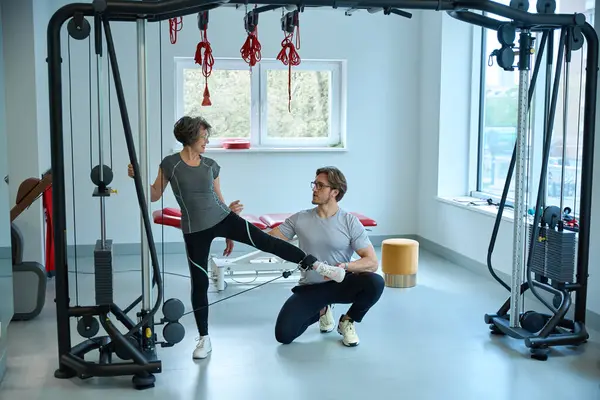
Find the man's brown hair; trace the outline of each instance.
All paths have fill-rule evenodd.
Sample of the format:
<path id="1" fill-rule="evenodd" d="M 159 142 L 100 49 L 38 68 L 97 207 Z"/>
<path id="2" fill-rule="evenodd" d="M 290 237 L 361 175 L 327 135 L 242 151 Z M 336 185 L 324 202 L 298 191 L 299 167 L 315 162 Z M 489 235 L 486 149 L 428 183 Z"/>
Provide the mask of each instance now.
<path id="1" fill-rule="evenodd" d="M 332 166 L 320 167 L 316 172 L 316 175 L 325 174 L 327 175 L 328 184 L 330 185 L 332 190 L 335 189 L 339 192 L 336 197 L 336 201 L 341 201 L 345 194 L 347 190 L 347 183 L 346 179 L 344 175 L 338 168 Z"/>

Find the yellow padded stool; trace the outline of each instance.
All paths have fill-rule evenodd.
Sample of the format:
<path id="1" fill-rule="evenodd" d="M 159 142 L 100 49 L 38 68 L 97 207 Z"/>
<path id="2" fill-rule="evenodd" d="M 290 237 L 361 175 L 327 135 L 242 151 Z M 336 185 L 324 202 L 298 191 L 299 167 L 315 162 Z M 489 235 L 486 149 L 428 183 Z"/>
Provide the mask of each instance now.
<path id="1" fill-rule="evenodd" d="M 415 287 L 418 267 L 419 242 L 411 239 L 393 238 L 395 239 L 385 239 L 382 243 L 382 272 L 384 273 L 385 285 L 389 287 L 402 288 Z"/>

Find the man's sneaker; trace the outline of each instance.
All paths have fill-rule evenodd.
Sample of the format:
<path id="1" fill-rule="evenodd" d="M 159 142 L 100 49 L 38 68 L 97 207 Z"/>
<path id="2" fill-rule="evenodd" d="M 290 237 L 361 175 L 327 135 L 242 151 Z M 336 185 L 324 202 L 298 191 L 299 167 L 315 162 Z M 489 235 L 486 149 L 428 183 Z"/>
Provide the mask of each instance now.
<path id="1" fill-rule="evenodd" d="M 212 350 L 211 342 L 209 336 L 201 336 L 201 337 L 197 339 L 198 343 L 193 353 L 193 358 L 196 359 L 203 359 L 207 357 Z"/>
<path id="2" fill-rule="evenodd" d="M 320 316 L 319 320 L 319 324 L 320 332 L 323 333 L 328 333 L 334 330 L 335 324 L 332 313 L 331 306 L 328 305 L 326 308 L 326 312 L 322 315 Z"/>
<path id="3" fill-rule="evenodd" d="M 354 322 L 350 320 L 344 320 L 339 322 L 337 330 L 343 337 L 342 341 L 345 346 L 352 347 L 359 345 L 359 339 L 355 330 Z"/>
<path id="4" fill-rule="evenodd" d="M 314 270 L 320 274 L 326 277 L 339 283 L 343 281 L 345 276 L 345 271 L 342 267 L 332 266 L 322 262 L 316 262 L 314 265 Z"/>

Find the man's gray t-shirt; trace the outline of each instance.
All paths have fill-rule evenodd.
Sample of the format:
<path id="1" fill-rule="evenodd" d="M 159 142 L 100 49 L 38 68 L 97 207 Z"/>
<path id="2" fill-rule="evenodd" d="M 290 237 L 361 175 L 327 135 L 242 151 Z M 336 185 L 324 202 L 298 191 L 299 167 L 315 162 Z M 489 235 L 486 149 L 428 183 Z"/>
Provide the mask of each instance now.
<path id="1" fill-rule="evenodd" d="M 160 165 L 164 175 L 169 182 L 182 212 L 181 227 L 183 233 L 191 233 L 207 229 L 221 222 L 231 211 L 227 205 L 220 201 L 214 189 L 214 181 L 219 175 L 220 167 L 215 160 L 202 156 L 199 166 L 191 166 L 185 163 L 181 157 L 180 152 L 166 156 Z"/>
<path id="2" fill-rule="evenodd" d="M 298 212 L 288 218 L 279 226 L 280 232 L 288 238 L 298 237 L 298 245 L 305 253 L 314 255 L 318 260 L 333 265 L 345 262 L 350 262 L 355 251 L 370 246 L 371 242 L 364 227 L 356 216 L 342 209 L 338 210 L 336 214 L 328 218 L 321 218 L 317 213 L 317 207 Z M 326 282 L 323 276 L 313 270 L 301 272 L 300 284 L 312 284 Z"/>

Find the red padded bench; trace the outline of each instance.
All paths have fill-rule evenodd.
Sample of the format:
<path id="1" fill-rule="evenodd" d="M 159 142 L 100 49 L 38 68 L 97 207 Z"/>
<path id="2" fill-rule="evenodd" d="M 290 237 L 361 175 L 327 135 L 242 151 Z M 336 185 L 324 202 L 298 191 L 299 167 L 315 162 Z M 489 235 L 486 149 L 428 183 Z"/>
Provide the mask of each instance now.
<path id="1" fill-rule="evenodd" d="M 244 214 L 242 217 L 257 227 L 262 230 L 275 228 L 284 222 L 293 213 L 275 213 L 273 214 L 265 214 L 258 217 L 251 214 Z M 153 217 L 154 223 L 180 228 L 181 228 L 181 212 L 179 209 L 167 207 L 161 210 L 157 210 L 153 212 Z M 377 222 L 374 220 L 359 213 L 353 212 L 351 213 L 358 217 L 363 226 L 368 227 L 373 227 L 377 226 Z"/>

